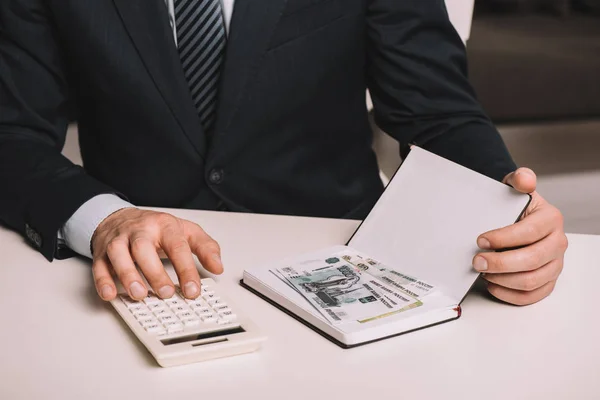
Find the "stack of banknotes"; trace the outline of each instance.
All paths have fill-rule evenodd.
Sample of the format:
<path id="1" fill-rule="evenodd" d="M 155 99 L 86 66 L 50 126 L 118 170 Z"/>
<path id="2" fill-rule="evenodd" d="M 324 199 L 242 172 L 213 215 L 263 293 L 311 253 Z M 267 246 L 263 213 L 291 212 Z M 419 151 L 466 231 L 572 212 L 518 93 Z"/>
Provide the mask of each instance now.
<path id="1" fill-rule="evenodd" d="M 307 260 L 299 264 L 288 266 L 270 271 L 294 290 L 300 293 L 331 325 L 357 321 L 364 323 L 389 316 L 421 306 L 425 296 L 434 292 L 436 288 L 431 284 L 402 273 L 348 247 L 343 251 L 324 259 Z"/>

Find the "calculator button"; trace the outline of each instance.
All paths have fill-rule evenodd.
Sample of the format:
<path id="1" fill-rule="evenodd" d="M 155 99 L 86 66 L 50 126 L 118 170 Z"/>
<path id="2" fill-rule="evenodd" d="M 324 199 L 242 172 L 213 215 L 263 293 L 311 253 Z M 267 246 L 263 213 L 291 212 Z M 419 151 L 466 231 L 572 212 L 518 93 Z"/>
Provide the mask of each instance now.
<path id="1" fill-rule="evenodd" d="M 201 317 L 209 315 L 212 315 L 213 311 L 208 308 L 204 307 L 206 308 L 199 308 L 195 310 L 194 310 L 197 315 Z"/>
<path id="2" fill-rule="evenodd" d="M 137 307 L 129 309 L 130 312 L 135 316 L 138 314 L 148 312 L 150 311 L 144 306 L 145 307 Z"/>
<path id="3" fill-rule="evenodd" d="M 237 315 L 231 311 L 227 311 L 225 312 L 219 312 L 219 314 L 218 314 L 220 318 L 228 321 L 232 321 L 236 319 L 237 317 Z"/>
<path id="4" fill-rule="evenodd" d="M 165 302 L 179 301 L 184 299 L 184 297 L 180 289 L 178 290 L 176 290 L 172 297 L 168 298 L 169 299 L 164 299 Z"/>
<path id="5" fill-rule="evenodd" d="M 210 300 L 216 300 L 220 298 L 215 294 L 213 293 L 211 294 L 207 294 L 202 296 L 202 297 L 205 301 L 210 302 Z"/>
<path id="6" fill-rule="evenodd" d="M 162 309 L 167 307 L 164 303 L 160 302 L 156 302 L 158 303 L 152 303 L 147 305 L 148 309 L 152 311 L 153 312 L 156 310 Z"/>
<path id="7" fill-rule="evenodd" d="M 171 298 L 173 299 L 165 300 L 165 303 L 171 308 L 182 306 L 185 304 L 183 300 L 179 299 Z"/>
<path id="8" fill-rule="evenodd" d="M 172 312 L 167 308 L 160 308 L 162 309 L 157 309 L 153 310 L 153 314 L 158 317 L 168 315 L 172 315 Z"/>
<path id="9" fill-rule="evenodd" d="M 142 304 L 138 307 L 134 307 L 130 309 L 130 312 L 135 315 L 145 312 L 149 312 L 148 308 L 144 305 Z"/>
<path id="10" fill-rule="evenodd" d="M 202 300 L 198 300 L 194 303 L 190 304 L 190 307 L 193 309 L 203 308 L 207 308 L 209 307 L 208 303 Z"/>
<path id="11" fill-rule="evenodd" d="M 171 333 L 175 333 L 183 331 L 183 326 L 180 322 L 174 321 L 173 322 L 169 322 L 164 324 L 165 328 L 166 328 L 168 333 L 171 334 Z"/>
<path id="12" fill-rule="evenodd" d="M 201 319 L 203 323 L 213 323 L 217 321 L 217 319 L 214 315 L 210 314 L 210 315 L 201 316 Z"/>
<path id="13" fill-rule="evenodd" d="M 132 312 L 133 312 L 136 310 L 144 309 L 146 308 L 145 304 L 140 302 L 136 302 L 127 306 L 128 309 Z"/>
<path id="14" fill-rule="evenodd" d="M 175 314 L 179 314 L 185 312 L 189 312 L 189 308 L 184 306 L 179 306 L 175 307 L 171 307 L 171 311 L 175 313 Z"/>
<path id="15" fill-rule="evenodd" d="M 218 319 L 216 322 L 217 324 L 222 325 L 229 324 L 231 321 L 227 319 Z"/>
<path id="16" fill-rule="evenodd" d="M 189 316 L 181 317 L 180 315 L 180 319 L 181 321 L 196 320 L 200 321 L 200 317 L 192 313 L 191 312 Z"/>
<path id="17" fill-rule="evenodd" d="M 162 300 L 156 296 L 157 295 L 152 292 L 149 292 L 148 295 L 143 301 L 146 305 L 154 304 L 162 302 Z"/>
<path id="18" fill-rule="evenodd" d="M 223 300 L 217 299 L 212 299 L 208 301 L 208 304 L 214 308 L 215 307 L 223 305 L 227 305 L 226 304 Z"/>
<path id="19" fill-rule="evenodd" d="M 162 323 L 164 324 L 168 322 L 177 321 L 177 319 L 174 315 L 170 314 L 168 315 L 166 315 L 158 316 L 158 320 Z"/>
<path id="20" fill-rule="evenodd" d="M 159 322 L 157 319 L 153 318 L 147 318 L 149 319 L 139 320 L 138 320 L 140 324 L 144 327 L 151 325 L 158 324 Z"/>
<path id="21" fill-rule="evenodd" d="M 231 311 L 231 310 L 227 304 L 224 304 L 220 305 L 213 307 L 217 312 L 220 312 Z"/>
<path id="22" fill-rule="evenodd" d="M 192 327 L 200 325 L 200 320 L 198 319 L 185 319 L 187 320 L 183 320 L 183 325 L 186 327 Z"/>
<path id="23" fill-rule="evenodd" d="M 126 295 L 120 295 L 120 297 L 122 301 L 126 306 L 128 309 L 139 306 L 139 302 L 136 301 Z"/>
<path id="24" fill-rule="evenodd" d="M 144 327 L 147 332 L 159 335 L 166 333 L 166 331 L 164 327 L 158 324 L 152 324 L 154 325 L 149 325 Z"/>
<path id="25" fill-rule="evenodd" d="M 190 312 L 185 312 L 177 315 L 181 320 L 190 319 L 197 319 L 196 315 L 194 313 Z"/>
<path id="26" fill-rule="evenodd" d="M 149 312 L 140 312 L 136 314 L 134 314 L 134 315 L 137 320 L 153 319 L 153 315 Z"/>

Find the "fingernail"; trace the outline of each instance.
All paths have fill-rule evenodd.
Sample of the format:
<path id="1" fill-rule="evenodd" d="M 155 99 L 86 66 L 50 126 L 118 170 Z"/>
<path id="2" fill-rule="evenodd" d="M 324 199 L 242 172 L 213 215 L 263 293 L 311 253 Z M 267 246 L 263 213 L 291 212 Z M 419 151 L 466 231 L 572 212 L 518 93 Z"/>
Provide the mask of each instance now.
<path id="1" fill-rule="evenodd" d="M 189 282 L 185 284 L 184 288 L 186 297 L 188 297 L 188 298 L 197 296 L 199 292 L 199 289 L 196 283 L 192 282 Z"/>
<path id="2" fill-rule="evenodd" d="M 533 177 L 535 176 L 533 172 L 531 170 L 527 169 L 520 168 L 515 172 L 515 176 L 528 176 Z"/>
<path id="3" fill-rule="evenodd" d="M 534 174 L 532 173 L 533 172 L 527 169 L 524 169 L 520 171 L 522 172 L 522 173 L 529 176 L 534 176 Z"/>
<path id="4" fill-rule="evenodd" d="M 478 247 L 482 249 L 490 249 L 491 247 L 490 243 L 487 239 L 483 238 L 479 238 L 477 242 Z"/>
<path id="5" fill-rule="evenodd" d="M 217 262 L 220 264 L 222 264 L 222 261 L 219 254 L 213 254 L 212 258 Z"/>
<path id="6" fill-rule="evenodd" d="M 479 256 L 475 258 L 473 267 L 478 271 L 485 271 L 488 269 L 488 265 L 486 260 L 485 259 L 485 258 Z"/>
<path id="7" fill-rule="evenodd" d="M 145 290 L 143 286 L 138 282 L 133 282 L 130 286 L 130 292 L 132 297 L 136 299 L 141 299 L 145 297 Z"/>
<path id="8" fill-rule="evenodd" d="M 101 289 L 101 296 L 103 299 L 107 299 L 111 297 L 113 293 L 112 287 L 109 285 L 104 285 Z"/>
<path id="9" fill-rule="evenodd" d="M 159 296 L 163 299 L 167 299 L 171 298 L 174 294 L 174 289 L 170 286 L 166 285 L 162 287 L 158 290 L 158 292 Z"/>

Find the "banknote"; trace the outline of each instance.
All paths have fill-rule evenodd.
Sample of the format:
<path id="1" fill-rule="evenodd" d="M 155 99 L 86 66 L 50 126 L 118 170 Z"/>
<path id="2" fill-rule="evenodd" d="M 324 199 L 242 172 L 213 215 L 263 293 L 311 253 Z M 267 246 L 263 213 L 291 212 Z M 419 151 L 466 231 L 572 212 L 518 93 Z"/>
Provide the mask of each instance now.
<path id="1" fill-rule="evenodd" d="M 290 282 L 282 275 L 280 271 L 275 269 L 276 270 L 270 270 L 268 271 L 284 283 L 289 287 L 295 291 L 299 293 L 301 292 Z"/>
<path id="2" fill-rule="evenodd" d="M 277 270 L 269 270 L 269 272 L 275 276 L 284 283 L 292 290 L 293 290 L 297 292 L 304 297 L 300 291 L 290 282 Z M 327 318 L 319 308 L 307 301 L 308 304 L 321 315 L 326 319 L 328 319 Z"/>
<path id="3" fill-rule="evenodd" d="M 350 248 L 348 248 L 334 255 L 335 257 L 340 258 L 350 263 L 362 271 L 376 278 L 402 292 L 416 298 L 421 298 L 426 295 L 435 291 L 435 286 L 429 283 L 411 276 L 403 273 L 394 268 L 385 265 L 376 260 Z"/>
<path id="4" fill-rule="evenodd" d="M 344 262 L 338 257 L 331 257 L 320 264 L 319 268 L 314 268 L 319 263 L 310 263 L 310 268 L 304 268 L 300 265 L 285 267 L 277 271 L 284 277 L 316 308 L 321 312 L 330 323 L 335 324 L 372 318 L 394 312 L 418 301 L 414 298 L 405 295 L 389 287 L 368 274 L 364 274 L 357 268 Z"/>
<path id="5" fill-rule="evenodd" d="M 323 266 L 323 259 L 308 259 L 300 261 L 296 264 L 304 270 L 309 269 L 317 269 Z M 297 292 L 304 297 L 304 295 L 282 274 L 280 270 L 276 269 L 272 269 L 268 271 L 275 276 L 293 290 Z M 340 259 L 335 257 L 327 258 L 328 265 L 332 265 L 344 261 Z M 307 301 L 314 309 L 326 319 L 328 319 L 326 313 L 324 314 L 320 308 L 308 301 Z"/>
<path id="6" fill-rule="evenodd" d="M 318 269 L 324 265 L 322 259 L 306 259 L 308 260 L 299 261 L 296 266 L 304 271 L 309 270 L 313 270 Z M 299 293 L 301 292 L 284 276 L 280 269 L 273 269 L 268 271 L 273 274 L 291 288 Z M 344 261 L 337 257 L 329 257 L 324 261 L 330 266 Z"/>

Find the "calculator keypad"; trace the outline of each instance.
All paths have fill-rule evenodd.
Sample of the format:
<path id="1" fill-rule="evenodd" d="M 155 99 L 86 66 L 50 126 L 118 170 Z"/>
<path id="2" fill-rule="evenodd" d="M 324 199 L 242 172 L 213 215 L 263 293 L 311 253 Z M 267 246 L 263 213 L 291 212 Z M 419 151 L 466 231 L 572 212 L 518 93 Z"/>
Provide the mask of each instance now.
<path id="1" fill-rule="evenodd" d="M 159 336 L 163 335 L 180 333 L 187 329 L 195 330 L 215 328 L 215 324 L 219 326 L 236 323 L 237 316 L 224 300 L 220 299 L 208 285 L 202 285 L 201 294 L 197 299 L 187 299 L 183 297 L 180 290 L 170 299 L 161 299 L 151 292 L 143 301 L 136 301 L 125 295 L 120 296 L 121 300 L 139 323 L 148 333 Z"/>

